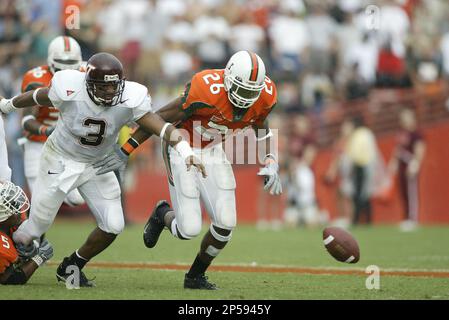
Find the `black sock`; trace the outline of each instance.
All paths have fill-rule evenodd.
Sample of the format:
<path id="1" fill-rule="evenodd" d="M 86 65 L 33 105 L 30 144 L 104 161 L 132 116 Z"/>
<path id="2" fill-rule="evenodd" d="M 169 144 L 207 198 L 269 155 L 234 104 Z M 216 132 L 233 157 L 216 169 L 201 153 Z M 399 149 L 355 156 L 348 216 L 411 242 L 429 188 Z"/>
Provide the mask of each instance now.
<path id="1" fill-rule="evenodd" d="M 166 206 L 161 207 L 158 213 L 159 213 L 159 217 L 164 221 L 164 219 L 165 215 L 169 212 L 174 210 L 168 205 L 164 205 Z"/>
<path id="2" fill-rule="evenodd" d="M 187 275 L 190 278 L 194 278 L 201 274 L 204 274 L 207 268 L 208 268 L 210 264 L 211 263 L 207 264 L 200 260 L 199 255 L 197 255 Z"/>
<path id="3" fill-rule="evenodd" d="M 77 250 L 70 255 L 69 260 L 70 264 L 74 264 L 75 265 L 81 270 L 86 265 L 89 260 L 87 260 L 81 257 L 77 254 Z"/>

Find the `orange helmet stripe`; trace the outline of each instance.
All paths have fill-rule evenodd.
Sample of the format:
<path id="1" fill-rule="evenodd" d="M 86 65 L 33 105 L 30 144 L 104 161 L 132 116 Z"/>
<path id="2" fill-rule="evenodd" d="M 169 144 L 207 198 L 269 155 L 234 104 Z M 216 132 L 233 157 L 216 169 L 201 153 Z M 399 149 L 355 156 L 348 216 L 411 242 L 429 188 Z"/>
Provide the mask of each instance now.
<path id="1" fill-rule="evenodd" d="M 249 54 L 251 58 L 252 66 L 250 78 L 250 81 L 256 81 L 257 79 L 259 66 L 257 56 L 253 53 L 248 51 Z"/>
<path id="2" fill-rule="evenodd" d="M 64 51 L 68 52 L 69 50 L 70 52 L 70 41 L 68 37 L 66 36 L 62 37 L 64 38 Z"/>

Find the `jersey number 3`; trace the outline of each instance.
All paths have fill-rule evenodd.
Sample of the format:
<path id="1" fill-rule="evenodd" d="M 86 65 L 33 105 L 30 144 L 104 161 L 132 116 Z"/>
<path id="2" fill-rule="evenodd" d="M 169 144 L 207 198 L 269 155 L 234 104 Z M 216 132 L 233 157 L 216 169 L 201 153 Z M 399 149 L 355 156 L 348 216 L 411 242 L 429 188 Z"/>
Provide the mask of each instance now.
<path id="1" fill-rule="evenodd" d="M 96 129 L 95 133 L 89 133 L 84 137 L 80 138 L 80 143 L 84 145 L 93 146 L 99 146 L 102 142 L 103 141 L 106 128 L 106 122 L 103 120 L 88 118 L 83 121 L 83 126 L 88 127 L 93 127 Z"/>

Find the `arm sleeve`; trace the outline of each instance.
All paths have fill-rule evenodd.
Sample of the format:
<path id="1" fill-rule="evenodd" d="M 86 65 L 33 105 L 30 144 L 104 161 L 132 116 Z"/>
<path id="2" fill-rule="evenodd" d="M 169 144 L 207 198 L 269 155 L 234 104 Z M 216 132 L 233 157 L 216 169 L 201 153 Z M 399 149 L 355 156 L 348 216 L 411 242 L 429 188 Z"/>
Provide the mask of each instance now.
<path id="1" fill-rule="evenodd" d="M 56 73 L 52 80 L 49 91 L 48 96 L 54 107 L 59 109 L 63 102 L 63 100 L 61 96 L 58 84 L 58 81 L 57 81 L 59 77 L 58 77 Z"/>
<path id="2" fill-rule="evenodd" d="M 145 95 L 145 96 L 142 101 L 137 107 L 133 109 L 133 121 L 137 121 L 147 113 L 150 112 L 152 112 L 152 100 L 150 95 Z"/>

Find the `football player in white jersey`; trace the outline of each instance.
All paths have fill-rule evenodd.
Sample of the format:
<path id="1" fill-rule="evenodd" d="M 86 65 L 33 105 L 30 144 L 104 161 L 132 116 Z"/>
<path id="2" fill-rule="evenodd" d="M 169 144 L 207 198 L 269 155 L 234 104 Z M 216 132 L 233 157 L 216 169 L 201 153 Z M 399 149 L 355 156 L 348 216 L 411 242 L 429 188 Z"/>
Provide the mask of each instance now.
<path id="1" fill-rule="evenodd" d="M 45 106 L 36 106 L 36 107 L 24 109 L 23 114 L 22 124 L 25 134 L 25 138 L 19 140 L 23 141 L 24 153 L 24 170 L 30 192 L 33 193 L 33 187 L 38 175 L 39 163 L 36 159 L 39 159 L 45 142 L 48 138 L 55 128 L 59 112 L 56 108 L 52 108 Z M 23 93 L 41 87 L 45 87 L 50 85 L 52 77 L 57 71 L 64 70 L 82 70 L 82 56 L 80 47 L 76 40 L 71 37 L 63 36 L 58 36 L 51 41 L 48 47 L 47 65 L 42 65 L 34 68 L 25 73 L 23 77 L 21 89 Z M 84 204 L 84 200 L 75 188 L 67 196 L 64 202 L 71 207 Z"/>
<path id="2" fill-rule="evenodd" d="M 65 282 L 69 277 L 68 266 L 77 266 L 80 271 L 80 286 L 90 287 L 94 285 L 81 270 L 87 262 L 108 247 L 125 226 L 120 196 L 121 192 L 116 175 L 112 172 L 98 176 L 92 165 L 115 150 L 119 131 L 127 123 L 134 121 L 145 131 L 157 134 L 177 150 L 189 169 L 193 165 L 206 177 L 205 169 L 179 131 L 152 112 L 151 100 L 146 87 L 140 84 L 124 80 L 122 63 L 115 57 L 107 53 L 97 53 L 88 60 L 86 73 L 73 70 L 67 70 L 56 72 L 49 87 L 33 90 L 10 99 L 0 99 L 0 111 L 7 113 L 16 109 L 40 105 L 53 106 L 61 112 L 55 130 L 46 141 L 40 161 L 39 172 L 32 199 L 30 216 L 13 235 L 13 240 L 17 243 L 28 246 L 49 229 L 67 193 L 77 188 L 93 213 L 97 222 L 97 227 L 80 248 L 64 259 L 57 269 L 57 279 Z"/>
<path id="3" fill-rule="evenodd" d="M 6 145 L 4 126 L 3 119 L 2 115 L 0 113 L 0 181 L 10 181 L 11 177 L 11 170 L 8 164 L 7 150 Z"/>

